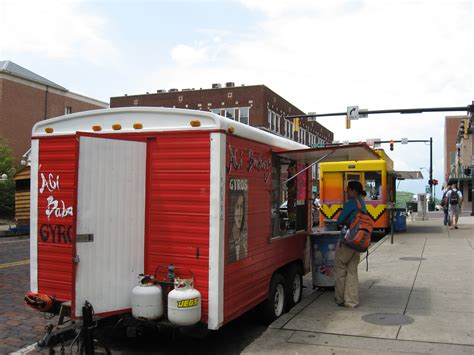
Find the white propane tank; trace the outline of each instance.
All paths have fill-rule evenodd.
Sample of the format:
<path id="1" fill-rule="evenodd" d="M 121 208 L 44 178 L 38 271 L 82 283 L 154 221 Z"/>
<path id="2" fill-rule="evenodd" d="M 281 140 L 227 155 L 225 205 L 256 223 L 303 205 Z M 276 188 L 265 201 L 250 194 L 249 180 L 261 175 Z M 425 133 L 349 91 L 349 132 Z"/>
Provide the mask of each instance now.
<path id="1" fill-rule="evenodd" d="M 183 279 L 175 278 L 175 288 L 168 295 L 168 320 L 174 324 L 182 326 L 186 326 L 195 324 L 199 322 L 201 318 L 201 293 L 193 287 L 193 279 Z"/>
<path id="2" fill-rule="evenodd" d="M 141 283 L 132 289 L 132 316 L 137 319 L 148 320 L 156 320 L 160 318 L 163 314 L 163 309 L 162 290 L 160 286 L 147 283 L 143 284 Z"/>

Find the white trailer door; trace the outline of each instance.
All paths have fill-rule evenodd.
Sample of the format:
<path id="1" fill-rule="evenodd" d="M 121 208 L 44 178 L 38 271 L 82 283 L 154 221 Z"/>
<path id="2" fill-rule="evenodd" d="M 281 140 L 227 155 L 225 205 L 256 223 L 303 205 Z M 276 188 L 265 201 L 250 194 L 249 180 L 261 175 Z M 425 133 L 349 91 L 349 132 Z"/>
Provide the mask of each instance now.
<path id="1" fill-rule="evenodd" d="M 77 222 L 75 304 L 75 316 L 81 316 L 83 303 L 87 300 L 93 305 L 96 314 L 118 311 L 131 308 L 131 291 L 137 283 L 137 274 L 144 272 L 144 242 L 146 163 L 146 143 L 100 138 L 80 137 L 77 200 Z"/>

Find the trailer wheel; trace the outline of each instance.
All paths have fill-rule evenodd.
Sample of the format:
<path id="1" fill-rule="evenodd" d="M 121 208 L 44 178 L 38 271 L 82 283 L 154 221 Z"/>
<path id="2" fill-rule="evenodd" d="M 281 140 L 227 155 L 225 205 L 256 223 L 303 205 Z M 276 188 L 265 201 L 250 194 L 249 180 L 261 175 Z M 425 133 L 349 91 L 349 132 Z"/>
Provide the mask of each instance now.
<path id="1" fill-rule="evenodd" d="M 287 311 L 287 284 L 285 279 L 280 273 L 275 273 L 272 278 L 270 285 L 269 292 L 267 299 L 262 305 L 262 312 L 263 318 L 266 323 L 270 323 L 279 317 Z"/>
<path id="2" fill-rule="evenodd" d="M 303 283 L 302 279 L 303 273 L 300 266 L 296 264 L 290 265 L 286 274 L 288 289 L 287 287 L 288 303 L 288 307 L 291 308 L 295 305 L 301 301 L 303 289 Z"/>

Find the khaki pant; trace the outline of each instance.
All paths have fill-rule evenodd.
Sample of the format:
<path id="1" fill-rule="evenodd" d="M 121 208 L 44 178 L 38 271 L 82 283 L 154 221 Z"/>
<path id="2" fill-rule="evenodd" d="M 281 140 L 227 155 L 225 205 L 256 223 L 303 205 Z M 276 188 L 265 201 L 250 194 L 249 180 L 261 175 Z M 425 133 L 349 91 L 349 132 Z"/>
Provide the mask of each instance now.
<path id="1" fill-rule="evenodd" d="M 343 303 L 347 307 L 355 307 L 359 305 L 358 282 L 358 265 L 360 261 L 360 253 L 338 242 L 336 250 L 336 273 L 335 294 L 336 302 L 339 304 Z"/>

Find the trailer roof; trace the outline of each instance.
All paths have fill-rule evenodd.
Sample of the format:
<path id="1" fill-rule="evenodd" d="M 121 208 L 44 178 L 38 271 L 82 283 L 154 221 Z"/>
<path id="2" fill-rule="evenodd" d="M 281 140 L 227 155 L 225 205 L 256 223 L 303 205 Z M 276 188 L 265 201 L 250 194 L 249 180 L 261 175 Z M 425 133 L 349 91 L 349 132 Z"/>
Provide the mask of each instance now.
<path id="1" fill-rule="evenodd" d="M 278 136 L 210 112 L 194 110 L 158 107 L 124 107 L 86 111 L 58 117 L 36 123 L 32 131 L 32 137 L 38 137 L 60 135 L 70 135 L 79 132 L 104 133 L 109 134 L 147 132 L 184 131 L 196 131 L 223 130 L 228 132 L 231 127 L 234 135 L 270 145 L 284 150 L 293 149 L 305 149 L 307 146 L 283 137 Z M 191 121 L 200 121 L 200 127 L 191 127 Z M 96 125 L 101 127 L 100 132 L 96 132 L 91 128 Z M 135 123 L 139 123 L 144 127 L 140 129 L 134 128 Z M 121 125 L 120 130 L 113 130 L 112 125 Z M 53 133 L 45 133 L 47 128 L 53 129 Z"/>
<path id="2" fill-rule="evenodd" d="M 412 179 L 414 180 L 423 179 L 423 176 L 421 171 L 394 171 L 394 174 L 398 180 L 407 180 Z"/>
<path id="3" fill-rule="evenodd" d="M 365 143 L 359 143 L 357 144 L 353 144 L 333 146 L 321 148 L 305 149 L 294 150 L 278 153 L 282 157 L 305 162 L 307 163 L 322 162 L 347 161 L 374 160 L 381 160 L 382 158 L 372 149 Z"/>

